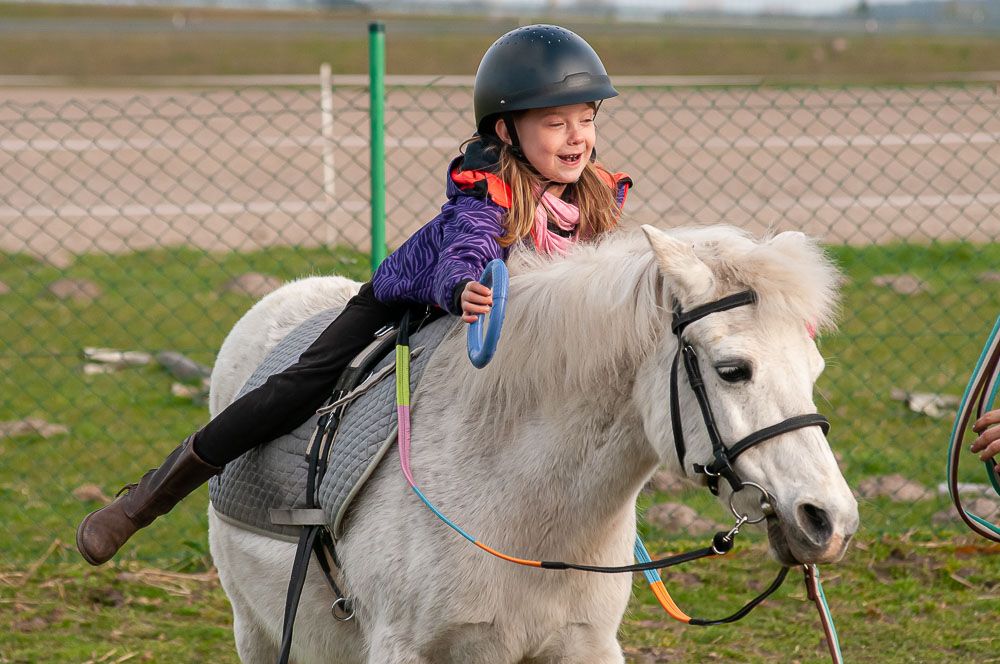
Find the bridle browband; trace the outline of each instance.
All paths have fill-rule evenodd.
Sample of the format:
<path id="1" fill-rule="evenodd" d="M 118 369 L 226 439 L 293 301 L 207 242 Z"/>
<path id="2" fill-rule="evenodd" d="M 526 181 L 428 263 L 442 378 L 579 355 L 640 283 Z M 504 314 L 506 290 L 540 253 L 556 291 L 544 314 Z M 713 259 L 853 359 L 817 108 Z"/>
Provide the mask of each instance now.
<path id="1" fill-rule="evenodd" d="M 797 415 L 754 432 L 728 447 L 723 444 L 710 404 L 694 347 L 684 339 L 684 332 L 688 325 L 713 313 L 725 311 L 758 302 L 755 291 L 747 290 L 719 299 L 684 312 L 679 304 L 675 305 L 671 329 L 677 338 L 678 348 L 671 366 L 670 385 L 670 414 L 676 453 L 682 472 L 687 475 L 685 462 L 686 450 L 680 412 L 678 390 L 678 365 L 683 362 L 690 386 L 696 397 L 713 448 L 713 461 L 707 465 L 693 464 L 693 472 L 705 475 L 709 489 L 717 496 L 719 477 L 726 478 L 734 492 L 738 492 L 744 484 L 732 465 L 742 453 L 759 444 L 784 433 L 811 426 L 820 426 L 826 436 L 830 427 L 828 419 L 819 413 Z"/>

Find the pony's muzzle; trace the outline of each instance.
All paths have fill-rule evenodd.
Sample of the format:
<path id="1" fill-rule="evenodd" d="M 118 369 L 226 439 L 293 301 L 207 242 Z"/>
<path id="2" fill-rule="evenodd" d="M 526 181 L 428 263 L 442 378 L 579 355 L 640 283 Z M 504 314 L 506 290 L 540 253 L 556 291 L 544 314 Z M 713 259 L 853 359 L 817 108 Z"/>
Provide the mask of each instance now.
<path id="1" fill-rule="evenodd" d="M 852 537 L 857 528 L 858 521 L 856 508 L 839 510 L 820 504 L 816 501 L 802 501 L 795 505 L 791 514 L 794 524 L 787 524 L 792 528 L 782 528 L 787 538 L 790 552 L 799 562 L 820 563 L 835 562 L 843 556 Z"/>

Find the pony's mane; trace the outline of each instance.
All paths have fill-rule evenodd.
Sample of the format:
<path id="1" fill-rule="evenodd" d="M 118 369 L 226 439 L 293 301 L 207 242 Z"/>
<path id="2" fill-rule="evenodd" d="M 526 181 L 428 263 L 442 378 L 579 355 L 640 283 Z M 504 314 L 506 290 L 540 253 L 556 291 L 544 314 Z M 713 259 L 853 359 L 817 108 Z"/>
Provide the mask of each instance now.
<path id="1" fill-rule="evenodd" d="M 565 259 L 554 260 L 530 251 L 514 251 L 508 263 L 512 281 L 501 345 L 492 363 L 482 371 L 468 372 L 459 392 L 472 403 L 487 401 L 519 413 L 543 394 L 556 395 L 586 392 L 616 385 L 624 389 L 621 378 L 633 376 L 637 367 L 656 347 L 663 334 L 669 334 L 670 303 L 669 284 L 663 284 L 652 248 L 643 233 L 634 228 L 611 232 L 601 242 L 579 245 Z M 730 225 L 668 230 L 671 235 L 692 245 L 699 258 L 709 266 L 716 278 L 719 296 L 752 287 L 760 297 L 756 309 L 762 322 L 791 321 L 821 329 L 833 326 L 840 275 L 817 242 L 799 233 L 785 233 L 759 240 Z"/>

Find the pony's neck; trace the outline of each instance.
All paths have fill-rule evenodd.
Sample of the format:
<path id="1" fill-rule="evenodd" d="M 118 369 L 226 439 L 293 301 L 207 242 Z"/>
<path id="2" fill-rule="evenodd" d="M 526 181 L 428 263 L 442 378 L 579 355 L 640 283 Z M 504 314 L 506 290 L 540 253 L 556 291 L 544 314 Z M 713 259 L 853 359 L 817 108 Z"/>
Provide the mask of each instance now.
<path id="1" fill-rule="evenodd" d="M 660 460 L 645 436 L 632 393 L 639 364 L 657 348 L 668 317 L 662 303 L 658 275 L 650 255 L 604 247 L 600 255 L 590 250 L 513 276 L 502 340 L 492 363 L 482 370 L 471 369 L 459 352 L 449 352 L 448 357 L 458 357 L 448 374 L 464 376 L 455 393 L 469 432 L 499 456 L 489 463 L 505 465 L 504 457 L 528 466 L 509 490 L 540 494 L 532 504 L 544 503 L 543 495 L 573 497 L 553 505 L 547 518 L 525 514 L 537 536 L 560 540 L 560 548 L 592 548 L 594 531 L 622 529 L 624 518 L 634 524 L 634 497 Z M 570 532 L 558 524 L 569 524 Z"/>

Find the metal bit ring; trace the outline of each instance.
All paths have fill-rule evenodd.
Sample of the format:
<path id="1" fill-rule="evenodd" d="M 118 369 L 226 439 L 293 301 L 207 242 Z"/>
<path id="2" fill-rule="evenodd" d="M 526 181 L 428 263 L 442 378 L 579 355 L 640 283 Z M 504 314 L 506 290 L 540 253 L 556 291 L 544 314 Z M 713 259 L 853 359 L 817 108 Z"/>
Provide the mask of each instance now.
<path id="1" fill-rule="evenodd" d="M 760 506 L 762 514 L 759 517 L 751 519 L 749 515 L 741 514 L 736 508 L 734 504 L 734 499 L 738 492 L 731 492 L 729 500 L 729 505 L 733 514 L 737 519 L 750 524 L 760 523 L 769 517 L 774 515 L 773 500 L 769 493 L 761 485 L 748 481 L 742 481 L 743 488 L 749 486 L 758 490 L 761 495 Z"/>

